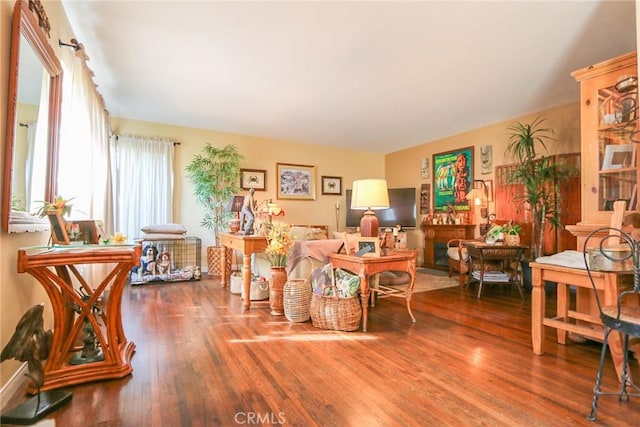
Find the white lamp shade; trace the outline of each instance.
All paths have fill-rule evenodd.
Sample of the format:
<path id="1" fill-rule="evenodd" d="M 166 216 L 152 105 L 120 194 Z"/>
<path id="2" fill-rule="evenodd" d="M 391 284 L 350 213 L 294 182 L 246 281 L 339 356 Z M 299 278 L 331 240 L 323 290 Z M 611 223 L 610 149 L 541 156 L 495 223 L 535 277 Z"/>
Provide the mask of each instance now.
<path id="1" fill-rule="evenodd" d="M 351 209 L 358 210 L 370 210 L 389 209 L 389 201 L 387 183 L 385 179 L 363 179 L 353 181 L 351 204 Z"/>

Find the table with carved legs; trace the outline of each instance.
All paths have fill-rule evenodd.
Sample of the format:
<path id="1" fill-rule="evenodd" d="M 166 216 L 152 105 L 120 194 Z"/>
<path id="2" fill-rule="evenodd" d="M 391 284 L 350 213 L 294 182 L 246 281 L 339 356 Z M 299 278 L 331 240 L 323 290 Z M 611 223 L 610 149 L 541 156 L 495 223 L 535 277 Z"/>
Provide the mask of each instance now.
<path id="1" fill-rule="evenodd" d="M 360 276 L 360 286 L 362 309 L 362 330 L 367 331 L 367 323 L 369 296 L 371 291 L 378 293 L 384 294 L 384 291 L 374 288 L 370 288 L 369 283 L 373 276 L 384 271 L 400 271 L 408 273 L 411 277 L 410 282 L 405 294 L 406 303 L 408 312 L 413 322 L 416 321 L 411 309 L 411 300 L 416 274 L 416 264 L 415 253 L 411 252 L 407 252 L 377 257 L 362 257 L 340 254 L 330 254 L 329 257 L 330 262 L 334 268 L 342 268 Z"/>
<path id="2" fill-rule="evenodd" d="M 121 309 L 122 294 L 131 269 L 140 263 L 141 251 L 140 245 L 84 245 L 80 246 L 66 246 L 22 248 L 18 252 L 18 272 L 30 274 L 43 286 L 51 302 L 53 313 L 53 333 L 49 356 L 44 366 L 45 376 L 41 391 L 98 380 L 122 378 L 132 372 L 131 359 L 136 345 L 126 338 L 122 324 Z M 97 266 L 101 266 L 106 269 L 106 276 L 93 282 L 93 277 L 103 276 L 91 270 Z"/>

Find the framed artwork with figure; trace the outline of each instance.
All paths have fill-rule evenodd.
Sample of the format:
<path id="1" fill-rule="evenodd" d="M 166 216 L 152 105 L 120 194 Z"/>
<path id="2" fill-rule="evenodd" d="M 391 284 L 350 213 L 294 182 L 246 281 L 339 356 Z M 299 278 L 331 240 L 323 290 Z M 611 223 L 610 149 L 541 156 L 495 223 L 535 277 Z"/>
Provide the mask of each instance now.
<path id="1" fill-rule="evenodd" d="M 470 210 L 469 201 L 465 198 L 471 190 L 472 183 L 474 178 L 474 147 L 470 146 L 433 155 L 434 184 L 433 189 L 433 207 L 435 211 L 446 211 L 451 208 L 456 211 L 466 211 Z"/>

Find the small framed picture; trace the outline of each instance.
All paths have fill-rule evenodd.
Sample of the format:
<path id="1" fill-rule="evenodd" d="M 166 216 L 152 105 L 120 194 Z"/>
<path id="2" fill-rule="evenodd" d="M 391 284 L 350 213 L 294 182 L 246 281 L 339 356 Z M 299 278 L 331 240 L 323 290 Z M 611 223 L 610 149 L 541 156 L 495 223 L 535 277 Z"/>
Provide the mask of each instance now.
<path id="1" fill-rule="evenodd" d="M 277 175 L 277 199 L 312 200 L 316 199 L 316 166 L 294 164 L 276 163 Z"/>
<path id="2" fill-rule="evenodd" d="M 245 190 L 248 190 L 252 188 L 259 191 L 266 191 L 266 170 L 250 169 L 240 169 L 240 180 L 241 178 L 240 187 Z"/>
<path id="3" fill-rule="evenodd" d="M 56 210 L 47 212 L 48 219 L 51 225 L 51 239 L 53 244 L 68 245 L 70 244 L 70 240 L 66 231 L 65 224 L 59 212 Z"/>
<path id="4" fill-rule="evenodd" d="M 342 195 L 342 177 L 325 176 L 321 176 L 322 184 L 322 195 Z"/>
<path id="5" fill-rule="evenodd" d="M 601 170 L 612 170 L 633 167 L 634 151 L 634 144 L 612 144 L 606 146 Z"/>
<path id="6" fill-rule="evenodd" d="M 378 237 L 359 237 L 357 240 L 356 256 L 371 257 L 379 257 L 381 252 L 380 249 L 380 243 Z"/>

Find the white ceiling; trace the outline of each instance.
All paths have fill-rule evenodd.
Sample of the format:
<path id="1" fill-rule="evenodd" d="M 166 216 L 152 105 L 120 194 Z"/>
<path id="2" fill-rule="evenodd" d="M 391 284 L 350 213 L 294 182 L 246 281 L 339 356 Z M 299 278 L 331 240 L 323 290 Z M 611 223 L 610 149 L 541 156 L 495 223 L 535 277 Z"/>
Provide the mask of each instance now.
<path id="1" fill-rule="evenodd" d="M 84 43 L 96 81 L 112 116 L 279 139 L 344 147 L 386 153 L 579 100 L 579 86 L 569 74 L 574 70 L 636 49 L 635 1 L 552 1 L 332 2 L 94 1 L 62 0 L 79 42 Z"/>

